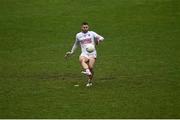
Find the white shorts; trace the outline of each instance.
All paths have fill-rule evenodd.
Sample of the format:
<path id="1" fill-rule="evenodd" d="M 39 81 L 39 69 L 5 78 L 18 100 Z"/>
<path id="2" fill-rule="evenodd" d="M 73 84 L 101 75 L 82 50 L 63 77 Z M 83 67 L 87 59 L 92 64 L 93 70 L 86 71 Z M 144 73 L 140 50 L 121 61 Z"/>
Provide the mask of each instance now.
<path id="1" fill-rule="evenodd" d="M 88 59 L 91 58 L 96 58 L 97 57 L 96 52 L 90 53 L 86 53 L 82 52 L 80 55 L 80 58 L 82 56 L 88 58 Z"/>

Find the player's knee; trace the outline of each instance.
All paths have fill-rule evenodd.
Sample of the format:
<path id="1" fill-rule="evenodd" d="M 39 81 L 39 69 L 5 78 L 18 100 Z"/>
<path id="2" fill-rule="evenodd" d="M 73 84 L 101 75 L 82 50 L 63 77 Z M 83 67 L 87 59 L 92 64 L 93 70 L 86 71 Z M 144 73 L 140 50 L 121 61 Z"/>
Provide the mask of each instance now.
<path id="1" fill-rule="evenodd" d="M 83 59 L 79 61 L 82 63 L 85 63 L 85 60 Z"/>
<path id="2" fill-rule="evenodd" d="M 81 59 L 80 62 L 81 64 L 86 62 L 86 60 L 85 59 Z"/>

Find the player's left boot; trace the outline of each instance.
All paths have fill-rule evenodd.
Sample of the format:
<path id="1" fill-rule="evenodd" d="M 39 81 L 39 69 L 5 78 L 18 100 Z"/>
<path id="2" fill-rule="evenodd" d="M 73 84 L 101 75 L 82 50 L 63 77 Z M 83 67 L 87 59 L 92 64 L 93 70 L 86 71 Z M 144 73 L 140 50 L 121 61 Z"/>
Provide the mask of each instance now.
<path id="1" fill-rule="evenodd" d="M 89 79 L 87 84 L 85 85 L 88 87 L 92 86 L 92 83 L 90 79 Z"/>
<path id="2" fill-rule="evenodd" d="M 91 81 L 89 84 L 89 81 L 86 85 L 86 87 L 88 87 L 92 86 L 92 85 Z"/>

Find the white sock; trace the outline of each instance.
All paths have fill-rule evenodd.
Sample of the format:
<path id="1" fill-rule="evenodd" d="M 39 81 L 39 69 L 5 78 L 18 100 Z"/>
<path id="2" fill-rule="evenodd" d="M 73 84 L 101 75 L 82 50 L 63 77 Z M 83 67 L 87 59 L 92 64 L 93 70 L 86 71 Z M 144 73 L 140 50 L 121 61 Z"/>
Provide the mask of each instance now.
<path id="1" fill-rule="evenodd" d="M 87 71 L 85 72 L 90 73 L 90 70 L 88 69 L 85 70 Z"/>

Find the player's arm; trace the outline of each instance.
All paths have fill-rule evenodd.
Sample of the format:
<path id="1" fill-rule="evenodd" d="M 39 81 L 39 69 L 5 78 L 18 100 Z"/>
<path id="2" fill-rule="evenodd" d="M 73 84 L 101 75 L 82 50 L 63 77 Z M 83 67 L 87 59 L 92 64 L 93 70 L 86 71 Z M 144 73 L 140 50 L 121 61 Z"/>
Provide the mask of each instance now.
<path id="1" fill-rule="evenodd" d="M 96 45 L 97 45 L 104 40 L 104 39 L 105 38 L 100 35 L 94 32 L 93 32 L 95 40 Z"/>
<path id="2" fill-rule="evenodd" d="M 70 52 L 73 54 L 78 46 L 78 43 L 77 38 Z"/>
<path id="3" fill-rule="evenodd" d="M 71 51 L 66 52 L 65 58 L 66 57 L 67 57 L 73 54 L 78 46 L 79 44 L 77 37 L 76 38 L 75 43 L 74 44 L 71 50 Z"/>

